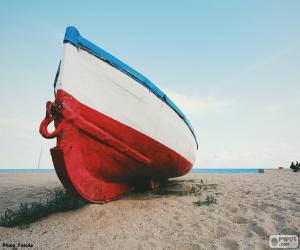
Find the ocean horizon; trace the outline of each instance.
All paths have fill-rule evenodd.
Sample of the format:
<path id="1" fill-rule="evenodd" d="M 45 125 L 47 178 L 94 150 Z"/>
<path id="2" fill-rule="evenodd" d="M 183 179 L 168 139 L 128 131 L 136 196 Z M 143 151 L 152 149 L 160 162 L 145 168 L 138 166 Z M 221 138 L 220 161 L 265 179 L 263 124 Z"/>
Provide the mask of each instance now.
<path id="1" fill-rule="evenodd" d="M 259 169 L 257 168 L 221 168 L 193 168 L 191 171 L 191 173 L 211 173 L 209 174 L 216 173 L 223 173 L 227 174 L 236 173 L 242 173 L 246 174 L 253 173 L 259 173 Z"/>
<path id="2" fill-rule="evenodd" d="M 194 168 L 189 172 L 194 173 L 211 173 L 209 174 L 216 173 L 229 173 L 227 174 L 234 173 L 243 173 L 247 174 L 252 173 L 259 173 L 259 169 L 257 168 Z M 32 172 L 39 173 L 48 173 L 55 172 L 55 170 L 54 168 L 48 169 L 43 168 L 29 169 L 12 169 L 14 168 L 8 169 L 9 168 L 5 169 L 0 169 L 0 173 L 3 172 L 13 172 L 11 173 L 18 172 L 23 172 L 28 173 Z"/>

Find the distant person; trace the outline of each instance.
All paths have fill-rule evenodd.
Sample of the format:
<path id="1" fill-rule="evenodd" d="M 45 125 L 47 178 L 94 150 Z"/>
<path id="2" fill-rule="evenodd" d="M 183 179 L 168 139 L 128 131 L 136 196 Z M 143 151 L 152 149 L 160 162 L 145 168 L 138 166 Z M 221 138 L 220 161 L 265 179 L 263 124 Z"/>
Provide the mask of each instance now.
<path id="1" fill-rule="evenodd" d="M 298 162 L 298 160 L 295 165 L 294 162 L 292 162 L 290 167 L 293 171 L 294 172 L 299 172 L 300 168 L 300 164 Z"/>
<path id="2" fill-rule="evenodd" d="M 277 172 L 283 171 L 285 169 L 281 166 L 278 166 L 277 168 Z"/>

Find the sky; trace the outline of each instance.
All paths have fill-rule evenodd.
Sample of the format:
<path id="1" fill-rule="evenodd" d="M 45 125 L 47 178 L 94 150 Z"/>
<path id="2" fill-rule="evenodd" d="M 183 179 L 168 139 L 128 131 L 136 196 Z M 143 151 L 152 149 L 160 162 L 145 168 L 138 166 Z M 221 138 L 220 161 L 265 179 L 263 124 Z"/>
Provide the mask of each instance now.
<path id="1" fill-rule="evenodd" d="M 212 168 L 273 168 L 280 166 L 289 167 L 291 161 L 300 161 L 300 22 L 300 1 L 253 0 L 239 1 L 170 1 L 131 1 L 56 1 L 33 1 L 1 0 L 0 5 L 0 78 L 1 93 L 0 104 L 0 168 L 36 168 L 41 154 L 40 168 L 53 168 L 49 149 L 55 145 L 55 140 L 47 140 L 41 137 L 38 132 L 39 124 L 44 117 L 46 100 L 53 100 L 53 83 L 58 64 L 62 54 L 62 42 L 66 26 L 75 26 L 82 35 L 145 75 L 162 89 L 183 111 L 191 122 L 197 135 L 199 146 L 195 167 Z"/>

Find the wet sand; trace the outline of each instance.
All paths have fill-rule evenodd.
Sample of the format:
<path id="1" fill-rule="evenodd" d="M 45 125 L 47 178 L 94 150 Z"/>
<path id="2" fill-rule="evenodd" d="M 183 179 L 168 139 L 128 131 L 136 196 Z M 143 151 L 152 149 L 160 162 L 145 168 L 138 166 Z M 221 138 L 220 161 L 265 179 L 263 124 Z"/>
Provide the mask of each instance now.
<path id="1" fill-rule="evenodd" d="M 33 244 L 33 249 L 270 249 L 268 244 L 269 234 L 300 234 L 300 174 L 282 172 L 260 174 L 190 174 L 178 180 L 182 180 L 180 188 L 190 187 L 191 183 L 204 183 L 208 188 L 197 195 L 183 194 L 161 195 L 150 193 L 133 194 L 116 201 L 101 205 L 95 204 L 89 204 L 77 210 L 55 214 L 32 224 L 27 229 L 9 228 L 0 227 L 0 243 L 2 248 L 4 242 L 10 244 L 27 243 Z M 53 189 L 62 186 L 54 173 L 0 173 L 0 213 L 4 212 L 6 208 L 16 209 L 21 202 L 29 202 L 42 200 Z M 205 206 L 196 206 L 193 202 L 206 197 L 213 194 L 218 203 Z"/>

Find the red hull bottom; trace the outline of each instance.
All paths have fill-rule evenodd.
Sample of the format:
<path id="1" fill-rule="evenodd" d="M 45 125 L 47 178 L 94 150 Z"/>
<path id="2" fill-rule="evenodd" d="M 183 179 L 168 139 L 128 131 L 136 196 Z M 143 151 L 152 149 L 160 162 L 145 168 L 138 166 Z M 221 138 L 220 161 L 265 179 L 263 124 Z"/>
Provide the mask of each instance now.
<path id="1" fill-rule="evenodd" d="M 51 116 L 54 116 L 56 131 L 51 135 L 47 133 L 46 126 L 53 119 L 49 119 L 48 123 L 42 122 L 40 130 L 41 134 L 47 138 L 52 138 L 57 136 L 57 147 L 51 149 L 52 160 L 57 174 L 64 187 L 72 194 L 92 202 L 100 203 L 109 201 L 129 192 L 134 188 L 139 185 L 151 187 L 153 188 L 158 181 L 173 177 L 184 175 L 191 169 L 192 164 L 179 154 L 155 140 L 103 114 L 84 105 L 63 90 L 58 90 L 55 103 L 51 109 Z"/>

